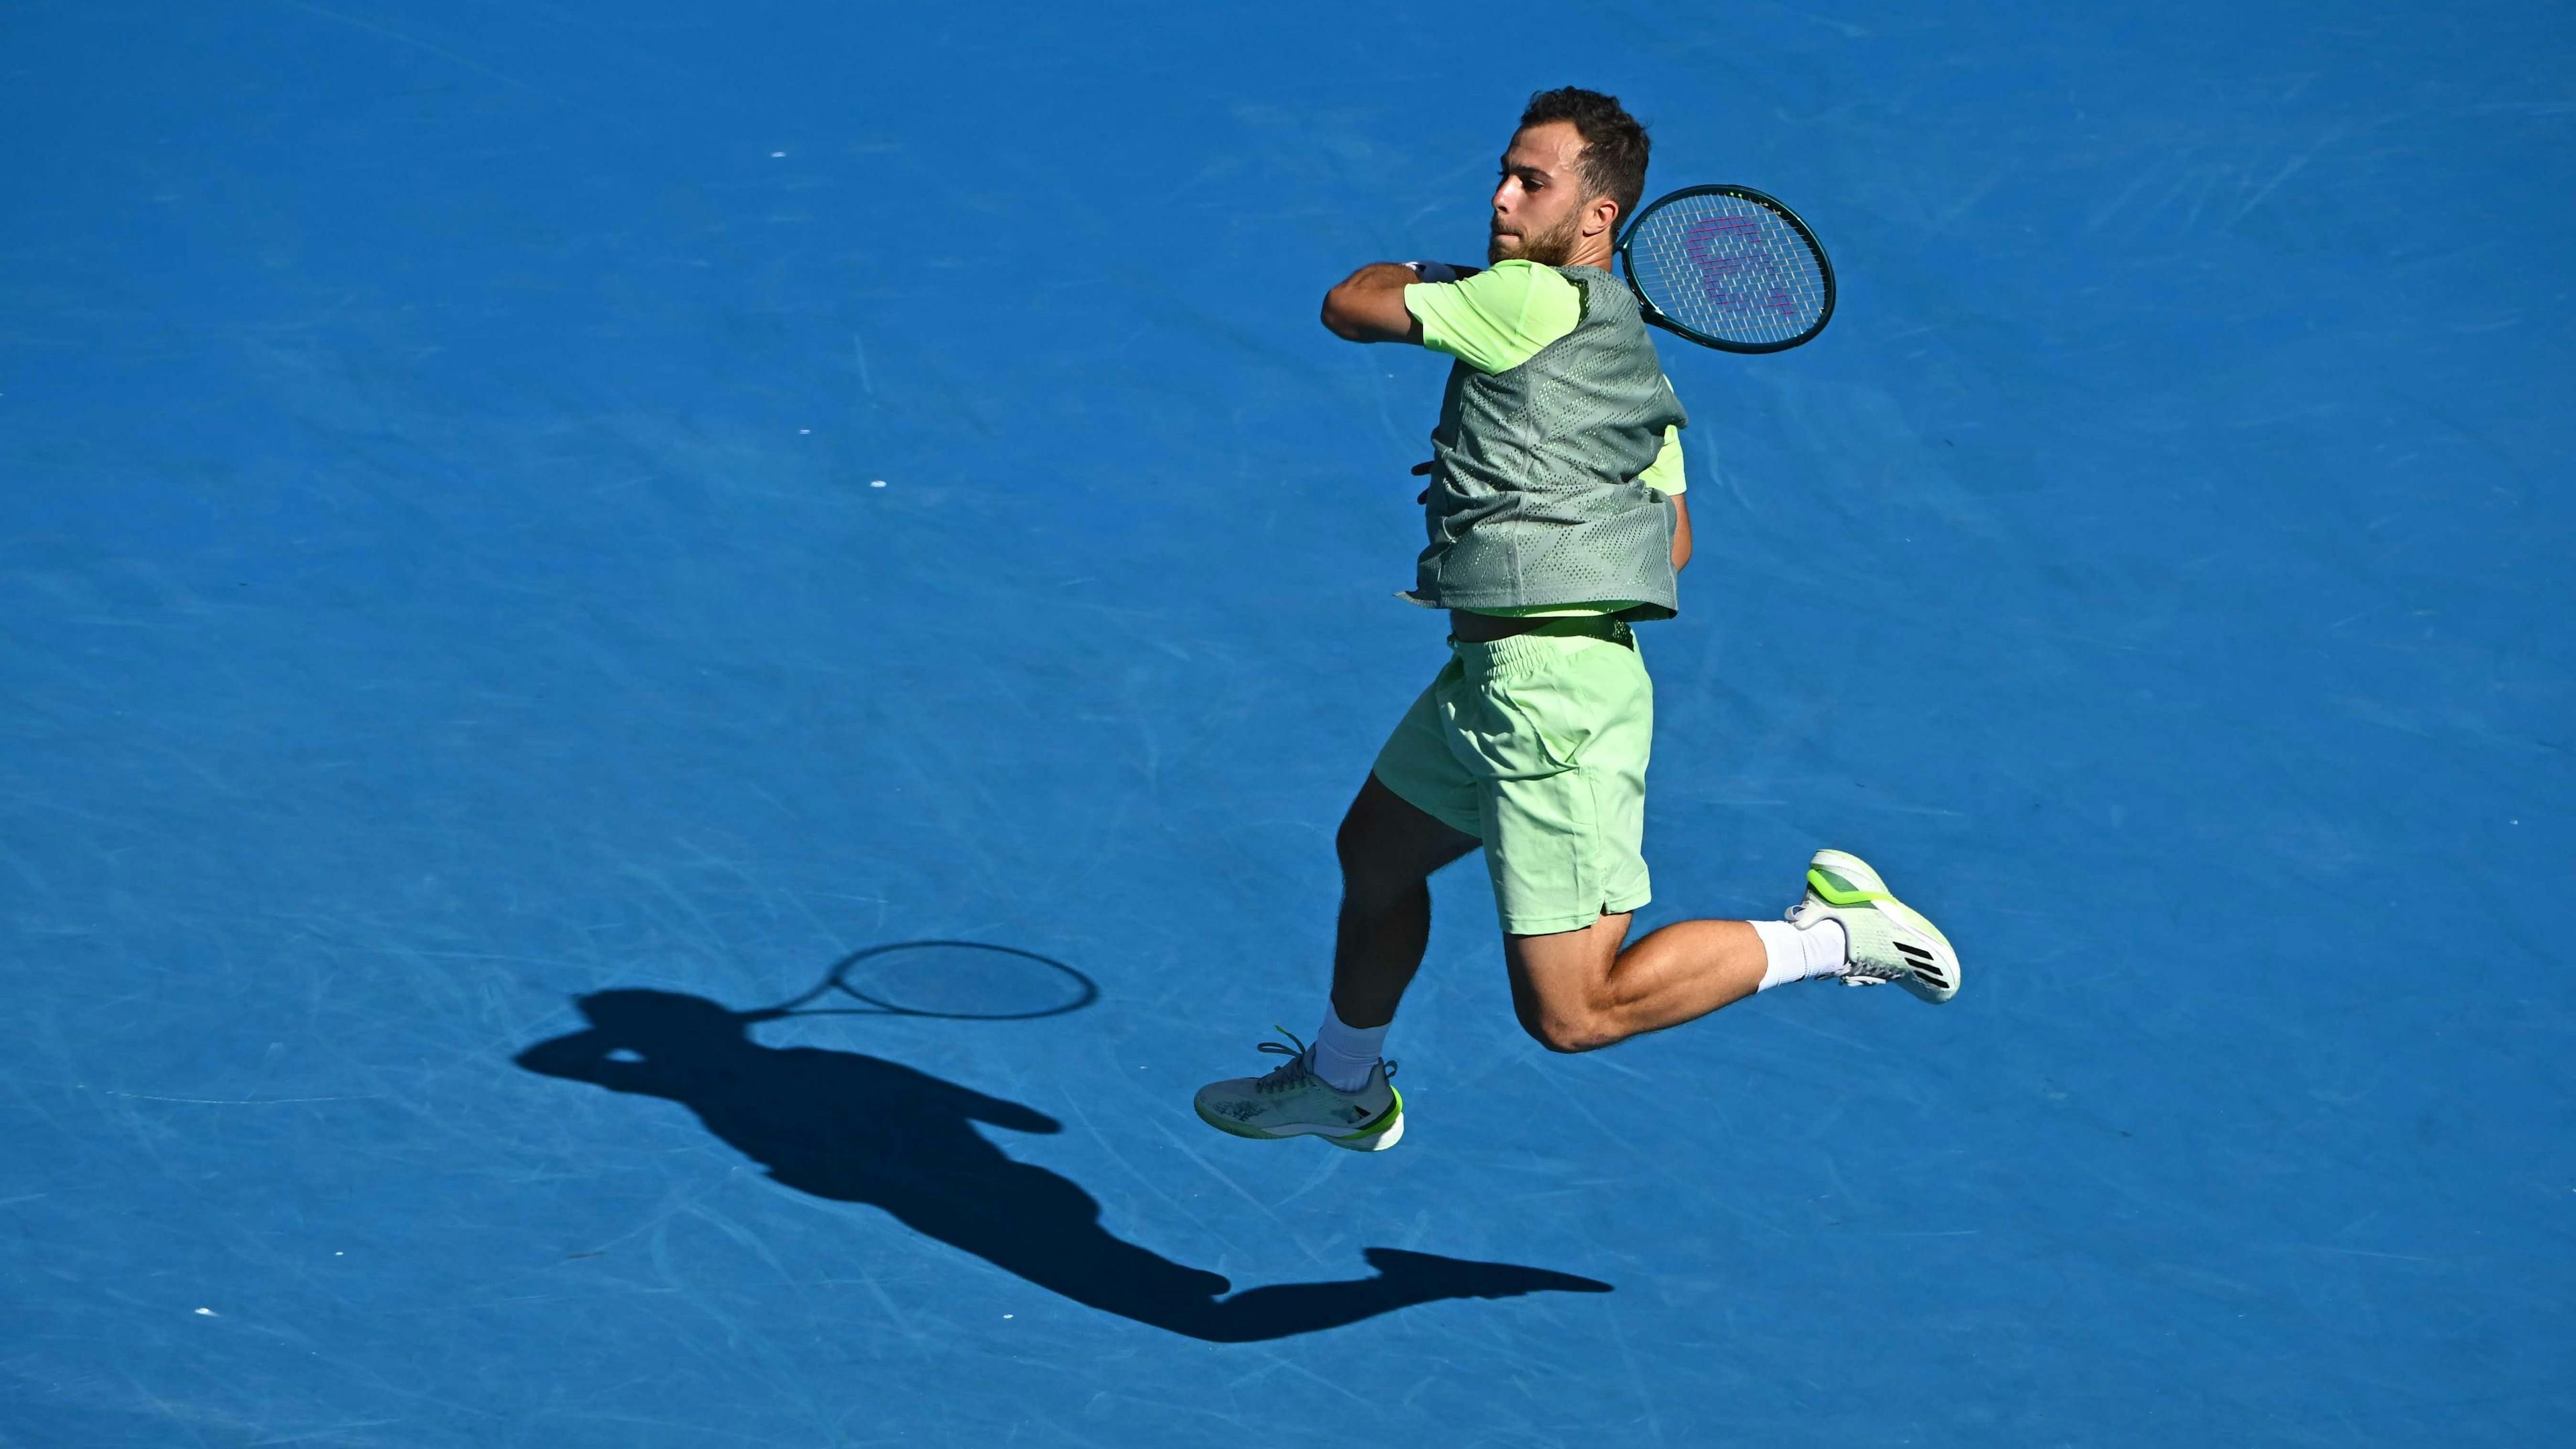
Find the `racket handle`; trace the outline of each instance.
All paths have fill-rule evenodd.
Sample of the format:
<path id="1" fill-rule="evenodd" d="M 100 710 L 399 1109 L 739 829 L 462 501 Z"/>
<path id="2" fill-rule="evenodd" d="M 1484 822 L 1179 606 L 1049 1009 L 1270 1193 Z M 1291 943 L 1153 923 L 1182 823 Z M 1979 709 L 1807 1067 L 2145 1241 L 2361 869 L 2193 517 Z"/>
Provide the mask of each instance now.
<path id="1" fill-rule="evenodd" d="M 1478 274 L 1483 269 L 1472 266 L 1464 266 L 1429 260 L 1421 260 L 1404 263 L 1422 282 L 1445 283 L 1460 281 Z"/>

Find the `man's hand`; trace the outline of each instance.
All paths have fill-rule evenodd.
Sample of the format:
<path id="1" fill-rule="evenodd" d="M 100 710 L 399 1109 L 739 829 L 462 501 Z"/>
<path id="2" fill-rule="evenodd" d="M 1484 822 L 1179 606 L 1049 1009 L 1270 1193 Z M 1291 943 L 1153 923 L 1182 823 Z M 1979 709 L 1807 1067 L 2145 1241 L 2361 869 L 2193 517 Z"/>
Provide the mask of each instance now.
<path id="1" fill-rule="evenodd" d="M 1419 280 L 1412 268 L 1401 263 L 1373 263 L 1358 270 L 1326 294 L 1321 311 L 1322 324 L 1339 337 L 1356 342 L 1406 342 L 1418 345 L 1422 340 L 1421 326 L 1404 305 L 1403 288 Z"/>

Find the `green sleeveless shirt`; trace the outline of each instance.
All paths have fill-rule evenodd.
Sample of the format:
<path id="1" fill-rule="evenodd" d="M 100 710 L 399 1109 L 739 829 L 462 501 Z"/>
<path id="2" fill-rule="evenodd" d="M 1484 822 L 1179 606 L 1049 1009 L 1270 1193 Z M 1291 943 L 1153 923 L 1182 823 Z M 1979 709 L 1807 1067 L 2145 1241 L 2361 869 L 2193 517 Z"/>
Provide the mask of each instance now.
<path id="1" fill-rule="evenodd" d="M 1626 285 L 1599 267 L 1555 268 L 1580 291 L 1583 306 L 1575 328 L 1516 367 L 1488 375 L 1462 361 L 1453 366 L 1433 440 L 1436 467 L 1426 503 L 1428 543 L 1418 559 L 1414 601 L 1435 607 L 1483 610 L 1526 609 L 1604 599 L 1637 600 L 1625 618 L 1670 618 L 1678 604 L 1670 557 L 1675 511 L 1663 493 L 1638 479 L 1657 459 L 1667 428 L 1687 424 Z"/>

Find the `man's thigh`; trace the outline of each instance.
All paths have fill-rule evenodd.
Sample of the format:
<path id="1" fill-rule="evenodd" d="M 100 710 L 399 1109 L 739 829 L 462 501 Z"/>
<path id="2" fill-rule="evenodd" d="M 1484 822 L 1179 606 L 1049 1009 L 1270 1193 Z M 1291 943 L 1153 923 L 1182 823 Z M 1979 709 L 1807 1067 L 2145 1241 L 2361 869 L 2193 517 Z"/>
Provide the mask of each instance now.
<path id="1" fill-rule="evenodd" d="M 1427 817 L 1453 834 L 1473 841 L 1482 837 L 1479 776 L 1461 762 L 1451 748 L 1442 700 L 1455 696 L 1463 677 L 1459 663 L 1449 660 L 1403 715 L 1373 761 L 1370 784 L 1415 815 Z M 1370 818 L 1404 834 L 1419 827 L 1408 815 L 1387 810 L 1385 801 L 1376 801 Z M 1365 786 L 1360 800 L 1353 802 L 1353 817 L 1372 802 Z"/>
<path id="2" fill-rule="evenodd" d="M 1633 919 L 1630 913 L 1602 915 L 1583 928 L 1538 935 L 1505 934 L 1504 955 L 1517 1016 L 1535 1035 L 1546 1036 L 1543 1026 L 1553 1018 L 1579 1016 L 1598 1001 Z"/>

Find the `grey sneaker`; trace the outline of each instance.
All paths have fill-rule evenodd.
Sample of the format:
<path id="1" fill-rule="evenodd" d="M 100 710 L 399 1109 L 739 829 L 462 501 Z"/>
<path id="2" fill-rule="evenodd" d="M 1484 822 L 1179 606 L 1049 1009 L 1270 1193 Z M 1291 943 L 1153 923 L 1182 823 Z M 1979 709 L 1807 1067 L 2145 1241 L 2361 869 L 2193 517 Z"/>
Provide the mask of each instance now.
<path id="1" fill-rule="evenodd" d="M 1290 1057 L 1287 1063 L 1260 1077 L 1229 1079 L 1201 1087 L 1193 1101 L 1196 1112 L 1207 1124 L 1232 1135 L 1264 1140 L 1316 1134 L 1334 1146 L 1355 1151 L 1381 1151 L 1396 1145 L 1403 1133 L 1403 1101 L 1390 1082 L 1395 1066 L 1384 1061 L 1373 1067 L 1368 1081 L 1355 1092 L 1340 1091 L 1312 1073 L 1313 1049 L 1282 1029 L 1292 1046 L 1269 1040 L 1258 1044 L 1262 1052 Z"/>
<path id="2" fill-rule="evenodd" d="M 1927 1002 L 1944 1003 L 1956 995 L 1962 981 L 1958 956 L 1946 937 L 1925 917 L 1895 899 L 1875 871 L 1857 857 L 1841 851 L 1821 850 L 1812 857 L 1805 897 L 1786 914 L 1789 921 L 1803 930 L 1828 917 L 1843 924 L 1847 937 L 1845 984 L 1870 987 L 1893 981 Z"/>

